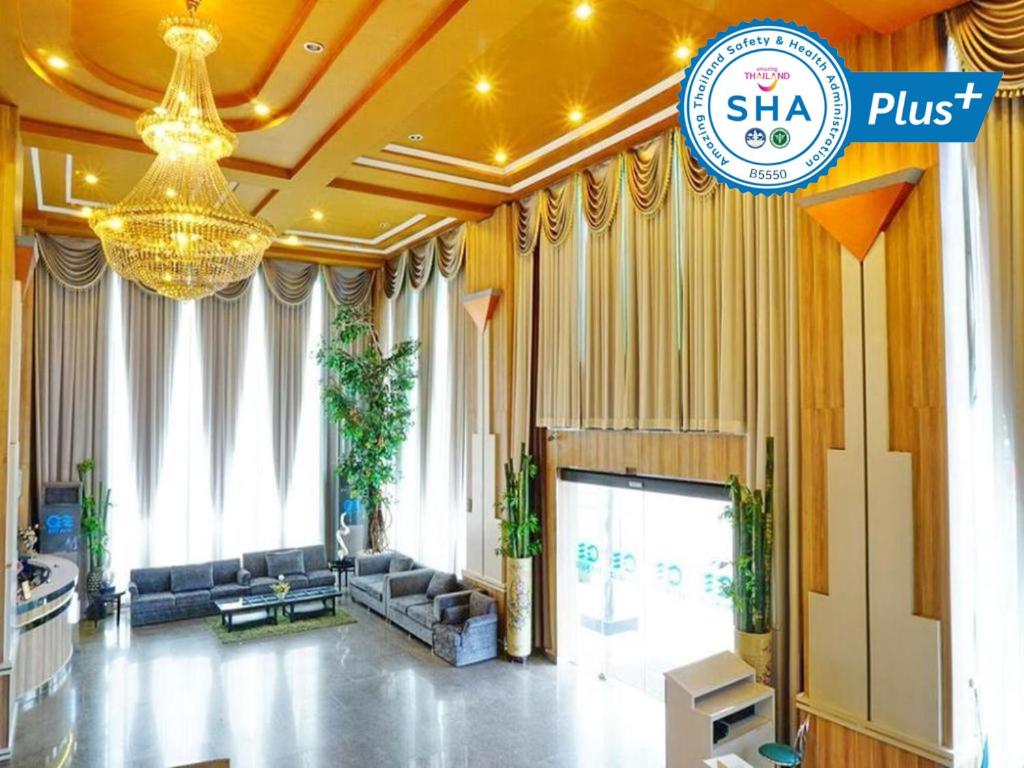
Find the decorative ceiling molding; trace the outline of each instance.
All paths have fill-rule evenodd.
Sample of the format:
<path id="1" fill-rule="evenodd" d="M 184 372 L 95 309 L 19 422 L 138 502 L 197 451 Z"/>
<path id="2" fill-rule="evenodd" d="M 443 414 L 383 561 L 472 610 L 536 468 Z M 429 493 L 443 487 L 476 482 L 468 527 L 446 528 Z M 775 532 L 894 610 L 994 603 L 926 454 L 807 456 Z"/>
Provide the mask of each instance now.
<path id="1" fill-rule="evenodd" d="M 395 173 L 485 190 L 513 196 L 528 189 L 539 182 L 571 167 L 670 118 L 674 118 L 678 113 L 677 107 L 672 105 L 551 165 L 532 175 L 510 185 L 497 183 L 449 173 L 362 156 L 357 157 L 353 162 L 357 165 Z"/>
<path id="2" fill-rule="evenodd" d="M 455 217 L 446 217 L 420 230 L 402 240 L 384 248 L 366 247 L 358 245 L 349 245 L 330 240 L 322 239 L 323 236 L 299 238 L 297 234 L 291 231 L 287 238 L 280 238 L 276 241 L 283 245 L 292 247 L 306 245 L 323 249 L 385 256 L 389 256 L 459 222 Z"/>
<path id="3" fill-rule="evenodd" d="M 294 229 L 286 229 L 286 234 L 302 237 L 374 246 L 387 241 L 427 217 L 425 213 L 418 213 L 406 220 L 373 238 L 365 238 Z"/>
<path id="4" fill-rule="evenodd" d="M 565 146 L 573 143 L 613 123 L 626 114 L 665 92 L 679 88 L 684 69 L 668 77 L 572 130 L 504 166 L 500 166 L 474 161 L 460 157 L 393 143 L 384 146 L 383 151 L 458 167 L 504 178 L 514 176 L 547 155 Z"/>

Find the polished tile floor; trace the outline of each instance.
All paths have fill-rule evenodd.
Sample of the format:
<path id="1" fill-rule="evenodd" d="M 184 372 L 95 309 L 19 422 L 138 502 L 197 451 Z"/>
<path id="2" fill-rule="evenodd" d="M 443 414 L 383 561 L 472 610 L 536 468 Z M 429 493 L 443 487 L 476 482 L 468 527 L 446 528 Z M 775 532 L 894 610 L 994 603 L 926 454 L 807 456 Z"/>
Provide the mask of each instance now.
<path id="1" fill-rule="evenodd" d="M 14 766 L 169 766 L 229 756 L 232 766 L 312 766 L 471 768 L 534 766 L 619 766 L 634 768 L 664 765 L 663 705 L 632 689 L 581 674 L 576 667 L 535 660 L 523 667 L 497 660 L 458 670 L 433 657 L 428 648 L 360 607 L 346 604 L 358 624 L 224 647 L 200 620 L 132 630 L 108 620 L 97 631 L 83 624 L 70 676 L 57 691 L 18 714 Z"/>

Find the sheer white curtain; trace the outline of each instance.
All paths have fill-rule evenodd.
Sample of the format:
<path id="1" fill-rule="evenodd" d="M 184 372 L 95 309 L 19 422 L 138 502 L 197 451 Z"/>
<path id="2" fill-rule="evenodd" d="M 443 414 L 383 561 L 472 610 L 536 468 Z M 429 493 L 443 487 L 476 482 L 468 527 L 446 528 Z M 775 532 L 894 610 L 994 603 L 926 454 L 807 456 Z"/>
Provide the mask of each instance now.
<path id="1" fill-rule="evenodd" d="M 1000 371 L 1013 357 L 1004 334 L 1012 332 L 999 317 L 1000 286 L 1006 281 L 998 256 L 987 243 L 985 221 L 992 213 L 978 185 L 974 153 L 966 145 L 943 145 L 941 152 L 949 449 L 952 634 L 953 653 L 954 743 L 969 761 L 963 765 L 980 766 L 987 750 L 989 766 L 1024 766 L 1024 742 L 1019 733 L 1024 716 L 1024 613 L 1024 533 L 1021 529 L 1024 490 L 1015 486 L 1015 454 L 1024 448 L 1015 444 L 1009 423 L 1018 405 L 1000 381 Z"/>
<path id="2" fill-rule="evenodd" d="M 107 434 L 111 482 L 116 506 L 111 515 L 111 567 L 122 582 L 132 567 L 199 562 L 215 558 L 240 556 L 244 551 L 316 543 L 323 540 L 323 461 L 321 423 L 320 372 L 313 355 L 319 343 L 320 324 L 310 322 L 303 365 L 303 390 L 295 461 L 288 495 L 282 507 L 276 488 L 273 460 L 264 292 L 259 284 L 251 287 L 241 402 L 235 444 L 225 470 L 223 508 L 216 508 L 210 484 L 208 440 L 203 420 L 203 390 L 196 304 L 184 303 L 179 313 L 174 356 L 170 418 L 164 438 L 163 458 L 154 491 L 155 502 L 148 524 L 140 516 L 134 481 L 134 460 L 130 444 L 121 302 L 123 282 L 114 277 L 111 302 L 110 408 Z M 323 296 L 319 280 L 312 295 L 311 315 L 319 318 Z"/>

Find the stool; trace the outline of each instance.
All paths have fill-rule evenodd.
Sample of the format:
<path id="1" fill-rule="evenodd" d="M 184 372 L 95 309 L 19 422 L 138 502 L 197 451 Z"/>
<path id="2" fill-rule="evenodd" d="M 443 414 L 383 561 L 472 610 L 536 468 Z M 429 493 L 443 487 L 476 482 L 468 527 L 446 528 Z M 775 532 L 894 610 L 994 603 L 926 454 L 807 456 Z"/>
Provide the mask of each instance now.
<path id="1" fill-rule="evenodd" d="M 798 730 L 793 746 L 782 743 L 770 743 L 762 745 L 758 750 L 759 754 L 777 766 L 783 766 L 787 768 L 798 768 L 802 763 L 807 732 L 809 728 L 809 720 L 805 719 Z"/>

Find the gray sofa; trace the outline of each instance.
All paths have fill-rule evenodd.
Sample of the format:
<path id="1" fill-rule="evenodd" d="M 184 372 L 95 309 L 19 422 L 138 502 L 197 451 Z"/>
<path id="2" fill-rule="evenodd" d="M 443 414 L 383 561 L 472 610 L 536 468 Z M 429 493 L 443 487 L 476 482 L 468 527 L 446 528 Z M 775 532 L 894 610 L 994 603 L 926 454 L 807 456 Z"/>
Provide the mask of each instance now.
<path id="1" fill-rule="evenodd" d="M 280 572 L 294 589 L 335 585 L 335 576 L 328 565 L 323 544 L 298 548 L 245 553 L 241 560 L 232 559 L 189 565 L 133 569 L 130 574 L 131 626 L 138 626 L 217 614 L 216 601 L 252 594 L 269 593 Z"/>
<path id="2" fill-rule="evenodd" d="M 251 594 L 269 594 L 279 575 L 283 576 L 293 590 L 322 586 L 330 586 L 335 584 L 335 573 L 329 569 L 323 544 L 298 548 L 261 551 L 242 554 L 242 567 L 251 581 Z"/>
<path id="3" fill-rule="evenodd" d="M 238 596 L 249 592 L 247 577 L 240 568 L 238 558 L 190 565 L 133 569 L 130 574 L 129 592 L 131 597 L 131 626 L 137 626 L 217 614 L 214 601 Z"/>
<path id="4" fill-rule="evenodd" d="M 478 592 L 465 592 L 450 596 L 439 622 L 432 626 L 432 646 L 435 654 L 457 667 L 494 658 L 498 655 L 498 627 L 497 604 L 493 598 Z"/>
<path id="5" fill-rule="evenodd" d="M 466 591 L 467 587 L 459 582 L 453 574 L 427 569 L 416 569 L 391 575 L 385 582 L 385 594 L 386 616 L 392 622 L 428 644 L 432 644 L 432 626 L 442 619 L 445 609 L 450 605 L 454 605 L 453 596 Z"/>
<path id="6" fill-rule="evenodd" d="M 354 574 L 349 581 L 349 592 L 352 600 L 363 605 L 382 616 L 387 618 L 386 593 L 387 582 L 394 574 L 416 570 L 428 570 L 409 557 L 397 552 L 386 552 L 378 554 L 356 556 L 354 567 Z"/>

